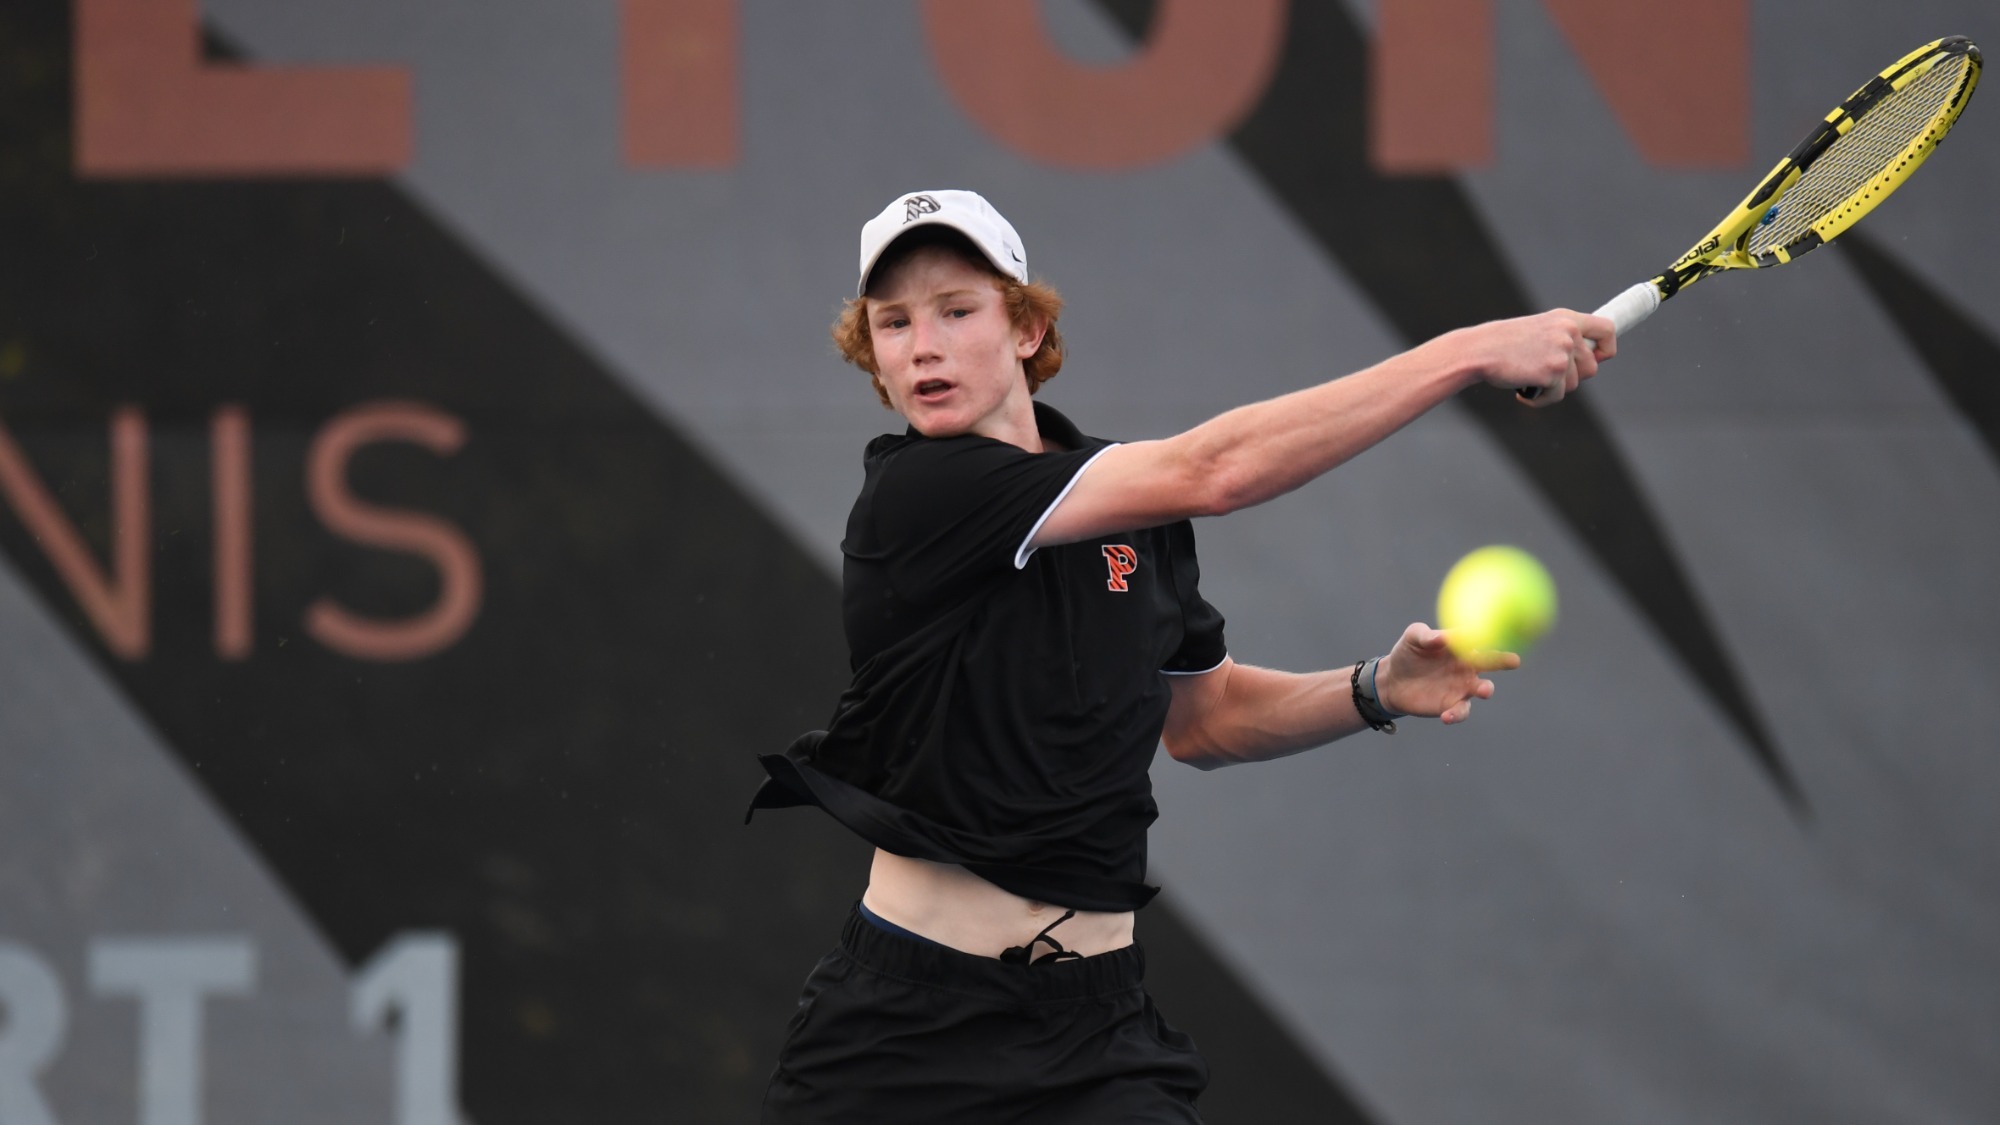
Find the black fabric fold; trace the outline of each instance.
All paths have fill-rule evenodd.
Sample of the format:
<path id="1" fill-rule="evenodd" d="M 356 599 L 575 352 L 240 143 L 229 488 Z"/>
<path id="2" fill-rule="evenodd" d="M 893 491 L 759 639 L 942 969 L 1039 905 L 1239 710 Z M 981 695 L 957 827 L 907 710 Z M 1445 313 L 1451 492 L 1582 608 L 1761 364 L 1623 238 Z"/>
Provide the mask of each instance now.
<path id="1" fill-rule="evenodd" d="M 808 760 L 827 732 L 811 731 L 797 739 L 785 753 L 761 755 L 757 758 L 767 775 L 745 814 L 746 825 L 759 809 L 817 806 L 872 845 L 909 858 L 962 866 L 1006 891 L 1030 899 L 1080 910 L 1119 912 L 1141 909 L 1159 892 L 1157 886 L 1073 872 L 985 861 L 980 855 L 1004 854 L 1017 848 L 1013 841 L 994 840 L 941 825 L 917 813 L 895 806 L 813 767 Z"/>

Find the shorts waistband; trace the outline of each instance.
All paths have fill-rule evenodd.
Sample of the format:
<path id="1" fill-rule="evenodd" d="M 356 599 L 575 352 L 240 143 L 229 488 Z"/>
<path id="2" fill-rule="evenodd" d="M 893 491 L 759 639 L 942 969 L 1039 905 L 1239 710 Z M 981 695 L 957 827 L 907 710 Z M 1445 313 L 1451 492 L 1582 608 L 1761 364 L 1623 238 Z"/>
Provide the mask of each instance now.
<path id="1" fill-rule="evenodd" d="M 921 944 L 939 945 L 943 944 L 915 933 L 888 921 L 869 909 L 864 901 L 856 904 L 855 909 L 863 919 L 876 928 L 892 934 L 898 935 Z"/>
<path id="2" fill-rule="evenodd" d="M 1074 1000 L 1134 990 L 1144 985 L 1144 954 L 1138 943 L 1095 956 L 1064 960 L 1050 960 L 1029 964 L 1011 964 L 887 932 L 864 919 L 856 902 L 843 927 L 840 946 L 855 962 L 882 974 L 938 988 L 1024 1003 Z"/>

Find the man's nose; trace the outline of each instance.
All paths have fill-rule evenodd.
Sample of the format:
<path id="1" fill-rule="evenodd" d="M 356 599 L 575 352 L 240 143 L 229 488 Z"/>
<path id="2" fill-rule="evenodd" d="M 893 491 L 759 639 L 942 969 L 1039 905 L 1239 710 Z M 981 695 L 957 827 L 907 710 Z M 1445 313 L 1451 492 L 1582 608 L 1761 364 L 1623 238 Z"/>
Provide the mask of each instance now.
<path id="1" fill-rule="evenodd" d="M 940 330 L 929 318 L 918 318 L 912 323 L 912 343 L 913 355 L 918 359 L 934 358 L 939 354 Z"/>

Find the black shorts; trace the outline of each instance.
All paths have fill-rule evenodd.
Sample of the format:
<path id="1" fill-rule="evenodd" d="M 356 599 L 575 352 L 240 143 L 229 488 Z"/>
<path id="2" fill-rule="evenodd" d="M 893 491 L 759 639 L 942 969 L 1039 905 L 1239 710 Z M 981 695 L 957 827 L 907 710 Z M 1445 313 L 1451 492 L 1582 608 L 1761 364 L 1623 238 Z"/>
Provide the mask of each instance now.
<path id="1" fill-rule="evenodd" d="M 1092 957 L 1013 965 L 882 930 L 853 911 L 843 929 L 839 946 L 821 960 L 808 979 L 765 1097 L 762 1120 L 766 1125 L 917 1122 L 962 1125 L 1020 1121 L 1051 1125 L 1070 1122 L 1199 1123 L 1194 1101 L 1208 1083 L 1208 1066 L 1189 1037 L 1164 1023 L 1143 986 L 1144 960 L 1138 945 Z"/>

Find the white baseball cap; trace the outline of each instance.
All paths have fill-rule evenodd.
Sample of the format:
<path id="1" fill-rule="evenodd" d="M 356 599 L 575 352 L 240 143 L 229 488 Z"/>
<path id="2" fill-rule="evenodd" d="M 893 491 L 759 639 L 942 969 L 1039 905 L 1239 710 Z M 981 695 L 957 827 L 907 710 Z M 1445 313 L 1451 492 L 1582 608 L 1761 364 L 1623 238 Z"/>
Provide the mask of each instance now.
<path id="1" fill-rule="evenodd" d="M 860 270 L 856 296 L 864 294 L 871 270 L 890 244 L 910 230 L 923 225 L 944 225 L 964 234 L 1001 273 L 1027 284 L 1028 276 L 1023 243 L 1013 226 L 978 193 L 962 190 L 934 190 L 904 194 L 864 225 L 860 239 Z"/>

